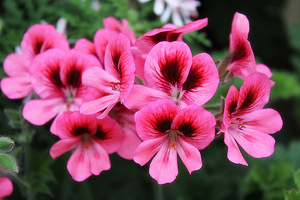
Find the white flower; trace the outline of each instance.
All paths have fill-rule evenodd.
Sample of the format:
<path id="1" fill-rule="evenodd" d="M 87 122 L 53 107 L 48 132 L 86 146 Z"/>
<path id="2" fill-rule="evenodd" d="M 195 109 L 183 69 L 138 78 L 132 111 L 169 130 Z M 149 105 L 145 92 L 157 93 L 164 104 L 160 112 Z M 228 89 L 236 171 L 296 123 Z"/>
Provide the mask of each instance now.
<path id="1" fill-rule="evenodd" d="M 160 18 L 161 22 L 166 23 L 170 18 L 172 14 L 172 21 L 176 26 L 180 27 L 187 23 L 191 22 L 191 18 L 189 17 L 192 15 L 196 15 L 197 17 L 197 7 L 201 5 L 200 1 L 194 0 L 155 0 L 154 5 L 154 13 L 159 16 L 161 16 Z M 151 0 L 139 0 L 139 2 L 144 3 L 149 1 Z"/>

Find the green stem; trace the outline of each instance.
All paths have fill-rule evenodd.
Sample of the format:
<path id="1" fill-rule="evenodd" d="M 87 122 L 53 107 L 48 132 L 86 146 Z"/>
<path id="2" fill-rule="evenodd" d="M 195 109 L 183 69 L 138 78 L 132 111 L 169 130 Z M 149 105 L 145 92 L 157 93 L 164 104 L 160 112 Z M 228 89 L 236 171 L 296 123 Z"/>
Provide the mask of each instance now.
<path id="1" fill-rule="evenodd" d="M 155 183 L 155 200 L 164 200 L 163 195 L 163 188 L 162 187 L 164 186 L 157 184 L 155 181 L 154 185 Z"/>

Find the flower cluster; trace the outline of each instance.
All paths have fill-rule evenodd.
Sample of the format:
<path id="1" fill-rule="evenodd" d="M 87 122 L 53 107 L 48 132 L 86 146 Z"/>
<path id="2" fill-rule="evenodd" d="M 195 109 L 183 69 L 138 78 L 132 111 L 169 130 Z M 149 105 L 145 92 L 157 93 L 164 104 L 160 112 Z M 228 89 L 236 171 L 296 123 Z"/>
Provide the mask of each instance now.
<path id="1" fill-rule="evenodd" d="M 209 54 L 201 52 L 193 56 L 189 47 L 181 38 L 184 34 L 204 28 L 208 23 L 208 19 L 200 19 L 189 23 L 179 28 L 172 24 L 167 24 L 161 28 L 154 29 L 137 38 L 130 28 L 127 20 L 123 19 L 121 23 L 111 16 L 103 20 L 104 27 L 96 32 L 92 42 L 84 38 L 78 40 L 72 49 L 64 35 L 55 31 L 54 26 L 37 24 L 31 27 L 24 35 L 21 45 L 21 53 L 13 53 L 7 56 L 4 63 L 4 70 L 10 76 L 1 80 L 1 87 L 4 94 L 11 99 L 27 98 L 23 110 L 23 117 L 34 125 L 43 125 L 52 120 L 50 132 L 59 137 L 59 141 L 54 144 L 50 150 L 50 155 L 55 158 L 70 150 L 74 150 L 67 164 L 67 168 L 73 179 L 80 182 L 92 175 L 98 175 L 104 170 L 111 169 L 109 154 L 116 152 L 123 158 L 130 159 L 143 166 L 151 160 L 149 170 L 150 176 L 160 184 L 168 183 L 174 181 L 178 173 L 177 160 L 178 155 L 190 173 L 203 167 L 200 151 L 205 148 L 216 138 L 223 138 L 228 148 L 227 158 L 234 163 L 248 165 L 241 154 L 238 144 L 250 155 L 257 158 L 270 156 L 274 152 L 275 139 L 269 135 L 280 130 L 282 126 L 282 119 L 276 110 L 263 108 L 268 102 L 271 88 L 275 83 L 269 79 L 272 75 L 268 67 L 261 64 L 256 64 L 254 54 L 248 39 L 249 27 L 248 19 L 242 14 L 236 13 L 233 18 L 228 55 L 221 61 L 215 62 Z M 245 80 L 239 91 L 232 84 L 225 99 L 221 98 L 221 109 L 217 114 L 205 109 L 204 105 L 212 98 L 220 85 L 230 83 L 235 76 Z"/>

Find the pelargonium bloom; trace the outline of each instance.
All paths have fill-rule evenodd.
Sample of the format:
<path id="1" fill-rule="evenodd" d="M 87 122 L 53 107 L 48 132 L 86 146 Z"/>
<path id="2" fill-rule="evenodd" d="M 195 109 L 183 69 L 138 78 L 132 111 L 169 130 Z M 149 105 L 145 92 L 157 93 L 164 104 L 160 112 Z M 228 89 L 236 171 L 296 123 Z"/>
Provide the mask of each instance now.
<path id="1" fill-rule="evenodd" d="M 32 63 L 30 70 L 31 80 L 34 91 L 38 94 L 41 99 L 34 99 L 27 102 L 24 107 L 23 112 L 24 118 L 34 125 L 42 125 L 63 112 L 70 111 L 79 110 L 81 104 L 86 100 L 94 98 L 94 95 L 97 95 L 92 89 L 85 86 L 82 83 L 81 77 L 84 71 L 92 67 L 97 66 L 101 69 L 101 65 L 95 57 L 76 50 L 71 50 L 67 53 L 64 52 L 58 49 L 52 49 L 37 56 Z"/>
<path id="2" fill-rule="evenodd" d="M 275 141 L 273 137 L 269 135 L 274 133 L 280 130 L 283 122 L 278 112 L 270 108 L 264 109 L 263 108 L 269 99 L 271 83 L 268 77 L 264 74 L 256 72 L 248 76 L 241 87 L 240 92 L 233 86 L 231 86 L 225 100 L 225 103 L 222 122 L 222 126 L 219 132 L 224 132 L 224 141 L 228 148 L 227 156 L 230 161 L 239 164 L 247 165 L 247 163 L 243 157 L 239 149 L 238 144 L 251 156 L 256 158 L 267 157 L 273 153 L 274 149 Z"/>
<path id="3" fill-rule="evenodd" d="M 182 108 L 190 104 L 196 104 L 200 106 L 207 102 L 214 95 L 219 83 L 218 72 L 215 64 L 212 58 L 207 53 L 200 53 L 193 57 L 190 48 L 183 42 L 161 42 L 153 47 L 147 56 L 144 69 L 146 86 L 135 84 L 132 89 L 132 90 L 124 104 L 130 109 L 139 109 L 146 104 L 153 101 L 164 98 L 171 99 Z"/>
<path id="4" fill-rule="evenodd" d="M 23 98 L 29 95 L 33 90 L 31 85 L 29 71 L 29 67 L 34 57 L 39 54 L 49 49 L 56 48 L 61 49 L 65 51 L 69 50 L 69 45 L 67 40 L 63 34 L 56 32 L 55 27 L 51 25 L 47 24 L 35 24 L 28 29 L 25 33 L 21 42 L 21 54 L 16 53 L 12 53 L 8 55 L 4 61 L 3 68 L 5 72 L 9 77 L 3 78 L 1 81 L 1 88 L 3 92 L 8 98 L 13 99 L 18 99 Z"/>
<path id="5" fill-rule="evenodd" d="M 175 103 L 170 100 L 164 99 L 149 104 L 145 106 L 135 114 L 136 126 L 137 133 L 143 141 L 136 150 L 134 157 L 134 161 L 143 166 L 154 156 L 153 160 L 151 162 L 149 170 L 150 175 L 160 184 L 169 183 L 175 180 L 178 173 L 177 158 L 177 153 L 187 168 L 190 174 L 194 171 L 200 169 L 202 165 L 201 156 L 199 150 L 206 148 L 213 140 L 215 135 L 215 126 L 216 122 L 214 116 L 209 112 L 199 106 L 194 105 L 190 105 L 181 110 Z"/>
<path id="6" fill-rule="evenodd" d="M 9 178 L 5 177 L 0 177 L 0 199 L 2 199 L 3 198 L 11 195 L 13 191 L 13 185 Z"/>
<path id="7" fill-rule="evenodd" d="M 66 152 L 74 149 L 74 150 L 67 164 L 67 168 L 72 177 L 76 181 L 82 181 L 92 175 L 99 175 L 103 170 L 107 170 L 111 167 L 109 158 L 109 154 L 115 152 L 119 147 L 122 141 L 123 137 L 122 131 L 116 121 L 107 116 L 105 119 L 97 120 L 94 116 L 90 115 L 90 116 L 81 114 L 77 111 L 73 112 L 67 112 L 58 117 L 57 124 L 54 134 L 58 136 L 61 139 L 53 145 L 50 150 L 50 154 L 54 159 Z"/>
<path id="8" fill-rule="evenodd" d="M 123 103 L 127 97 L 133 85 L 135 76 L 134 77 L 135 66 L 133 58 L 130 47 L 130 42 L 127 36 L 120 33 L 116 33 L 111 39 L 107 46 L 105 53 L 104 69 L 98 67 L 94 67 L 88 70 L 83 74 L 82 79 L 84 85 L 95 89 L 99 91 L 99 93 L 106 93 L 102 97 L 85 103 L 80 107 L 80 112 L 84 114 L 94 114 L 100 112 L 102 113 L 97 118 L 102 118 L 106 116 L 113 107 L 119 102 Z"/>

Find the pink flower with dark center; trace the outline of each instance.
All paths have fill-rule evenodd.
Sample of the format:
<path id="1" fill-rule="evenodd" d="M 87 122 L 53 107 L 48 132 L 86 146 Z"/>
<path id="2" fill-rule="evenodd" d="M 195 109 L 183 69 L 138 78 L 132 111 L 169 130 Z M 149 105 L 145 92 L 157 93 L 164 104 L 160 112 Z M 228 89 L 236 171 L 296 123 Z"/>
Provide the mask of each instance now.
<path id="1" fill-rule="evenodd" d="M 37 56 L 32 63 L 30 70 L 31 80 L 34 91 L 38 94 L 41 99 L 37 99 L 31 100 L 25 104 L 23 111 L 24 118 L 34 125 L 42 125 L 44 124 L 56 116 L 64 112 L 69 111 L 79 110 L 81 104 L 86 100 L 92 99 L 98 93 L 92 89 L 82 85 L 81 76 L 86 69 L 97 66 L 101 69 L 101 65 L 95 57 L 76 50 L 71 50 L 67 53 L 64 52 L 58 49 L 53 49 Z"/>
<path id="2" fill-rule="evenodd" d="M 214 94 L 218 86 L 219 80 L 217 68 L 212 58 L 207 53 L 201 53 L 193 57 L 189 47 L 183 42 L 161 42 L 152 48 L 146 59 L 144 73 L 146 74 L 145 79 L 146 86 L 134 84 L 132 90 L 124 104 L 130 109 L 139 109 L 146 104 L 153 101 L 164 98 L 171 99 L 182 108 L 190 104 L 196 104 L 200 106 L 207 102 Z"/>
<path id="3" fill-rule="evenodd" d="M 0 177 L 0 199 L 4 198 L 5 197 L 10 196 L 13 192 L 13 185 L 9 178 L 5 177 Z"/>
<path id="4" fill-rule="evenodd" d="M 130 48 L 130 42 L 127 36 L 123 34 L 114 34 L 108 44 L 105 52 L 104 69 L 98 67 L 94 67 L 86 71 L 83 75 L 82 80 L 84 85 L 95 89 L 102 93 L 106 93 L 102 97 L 85 103 L 80 107 L 80 112 L 84 114 L 94 114 L 100 112 L 102 113 L 97 118 L 104 118 L 115 105 L 119 102 L 123 103 L 127 97 L 133 85 L 135 76 L 134 77 L 135 66 L 132 54 Z"/>
<path id="5" fill-rule="evenodd" d="M 53 145 L 50 150 L 50 154 L 54 159 L 66 152 L 74 149 L 74 150 L 67 164 L 67 168 L 72 177 L 76 181 L 83 181 L 91 175 L 99 175 L 103 170 L 107 170 L 111 167 L 109 158 L 109 154 L 115 152 L 119 147 L 122 141 L 123 137 L 122 131 L 116 121 L 115 121 L 109 117 L 99 120 L 96 119 L 95 116 L 89 116 L 81 114 L 77 111 L 73 112 L 67 112 L 58 117 L 57 124 L 54 134 L 58 136 L 61 139 Z"/>
<path id="6" fill-rule="evenodd" d="M 235 86 L 231 86 L 226 97 L 222 122 L 222 127 L 219 132 L 223 132 L 225 137 L 224 141 L 228 148 L 227 156 L 230 161 L 239 164 L 247 165 L 247 163 L 243 157 L 239 149 L 238 144 L 251 156 L 256 158 L 267 157 L 273 154 L 275 142 L 274 138 L 269 135 L 274 133 L 280 130 L 283 123 L 279 113 L 271 108 L 263 109 L 263 108 L 269 99 L 271 83 L 267 76 L 261 73 L 254 73 L 246 77 L 239 93 Z"/>
<path id="7" fill-rule="evenodd" d="M 25 97 L 29 95 L 33 90 L 31 85 L 29 71 L 29 67 L 34 57 L 39 54 L 49 49 L 56 48 L 61 49 L 65 51 L 69 50 L 69 45 L 67 40 L 63 34 L 56 32 L 55 27 L 51 25 L 47 24 L 35 24 L 27 30 L 23 37 L 21 44 L 21 54 L 13 53 L 9 54 L 4 61 L 3 67 L 5 72 L 9 77 L 3 78 L 1 81 L 1 89 L 6 96 L 11 99 L 20 99 Z"/>
<path id="8" fill-rule="evenodd" d="M 215 126 L 216 122 L 214 117 L 212 114 L 201 107 L 194 105 L 190 105 L 185 108 L 180 110 L 176 104 L 170 100 L 164 99 L 148 104 L 135 114 L 136 125 L 136 129 L 139 136 L 143 141 L 137 149 L 134 155 L 134 161 L 143 166 L 154 156 L 153 160 L 151 161 L 149 170 L 150 176 L 156 180 L 160 184 L 169 183 L 175 180 L 178 173 L 177 160 L 177 153 L 187 168 L 190 174 L 194 171 L 200 169 L 202 165 L 201 156 L 199 150 L 206 148 L 213 140 L 215 135 Z"/>

